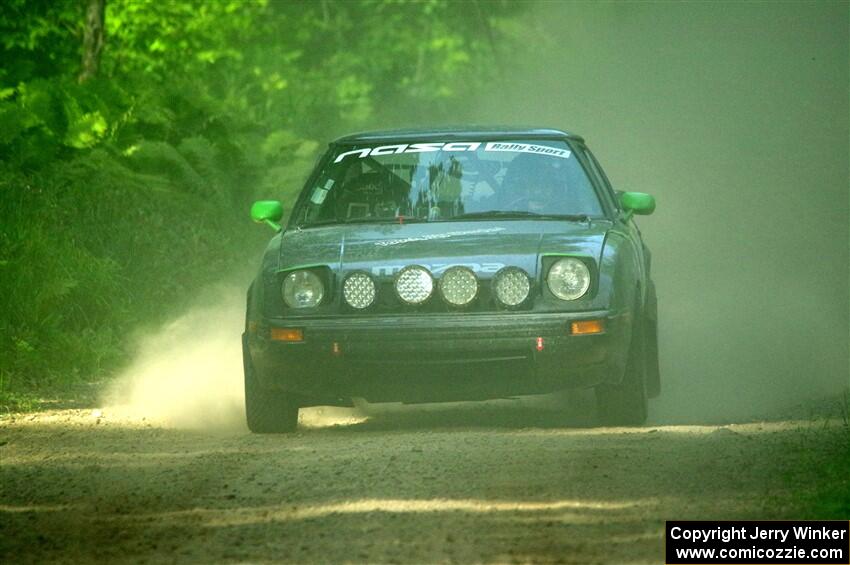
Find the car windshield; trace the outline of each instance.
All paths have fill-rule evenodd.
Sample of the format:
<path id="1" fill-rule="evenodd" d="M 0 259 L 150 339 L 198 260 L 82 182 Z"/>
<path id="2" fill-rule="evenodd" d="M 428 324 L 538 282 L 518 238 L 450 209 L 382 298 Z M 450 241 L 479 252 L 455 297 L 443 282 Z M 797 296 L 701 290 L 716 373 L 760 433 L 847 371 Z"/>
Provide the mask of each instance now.
<path id="1" fill-rule="evenodd" d="M 505 219 L 539 218 L 544 219 L 581 219 L 604 215 L 598 197 L 584 170 L 566 142 L 558 140 L 502 140 L 492 141 L 345 145 L 332 148 L 325 168 L 307 189 L 308 193 L 294 216 L 298 225 L 368 222 L 441 221 L 494 218 Z"/>

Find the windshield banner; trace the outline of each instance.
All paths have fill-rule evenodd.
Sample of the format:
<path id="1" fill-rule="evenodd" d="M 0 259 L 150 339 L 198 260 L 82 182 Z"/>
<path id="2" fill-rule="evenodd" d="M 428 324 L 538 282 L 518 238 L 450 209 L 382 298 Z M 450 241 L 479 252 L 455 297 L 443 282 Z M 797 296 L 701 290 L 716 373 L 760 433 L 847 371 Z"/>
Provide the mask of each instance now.
<path id="1" fill-rule="evenodd" d="M 341 153 L 336 157 L 334 163 L 338 163 L 348 156 L 356 156 L 361 159 L 370 156 L 392 155 L 406 153 L 419 153 L 443 151 L 448 152 L 457 152 L 476 151 L 482 148 L 487 152 L 509 152 L 538 154 L 567 159 L 572 153 L 568 150 L 549 146 L 524 143 L 508 142 L 452 142 L 448 143 L 427 143 L 399 144 L 367 148 L 357 149 Z"/>

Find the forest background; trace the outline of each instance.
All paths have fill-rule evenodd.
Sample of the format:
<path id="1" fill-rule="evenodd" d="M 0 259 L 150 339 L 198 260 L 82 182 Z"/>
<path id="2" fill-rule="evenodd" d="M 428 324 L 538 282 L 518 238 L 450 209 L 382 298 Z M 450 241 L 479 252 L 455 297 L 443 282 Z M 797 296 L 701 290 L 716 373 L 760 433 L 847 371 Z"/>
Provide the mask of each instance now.
<path id="1" fill-rule="evenodd" d="M 11 0 L 0 5 L 0 295 L 3 303 L 0 319 L 0 404 L 6 410 L 25 407 L 46 390 L 60 390 L 110 374 L 126 361 L 137 328 L 153 327 L 181 310 L 203 287 L 230 272 L 250 268 L 269 234 L 248 222 L 247 209 L 255 198 L 277 198 L 290 204 L 327 140 L 346 132 L 390 124 L 463 120 L 483 86 L 497 79 L 497 44 L 510 45 L 512 16 L 529 5 L 501 2 L 454 3 L 443 0 L 403 3 L 390 0 L 302 1 Z"/>

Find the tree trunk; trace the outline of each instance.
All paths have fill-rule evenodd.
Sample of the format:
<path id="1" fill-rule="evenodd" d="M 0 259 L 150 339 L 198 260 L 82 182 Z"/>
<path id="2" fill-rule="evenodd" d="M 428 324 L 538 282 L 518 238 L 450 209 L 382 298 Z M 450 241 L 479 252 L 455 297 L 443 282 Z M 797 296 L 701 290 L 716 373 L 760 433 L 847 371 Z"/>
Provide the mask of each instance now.
<path id="1" fill-rule="evenodd" d="M 78 80 L 82 84 L 98 74 L 102 50 L 104 45 L 104 24 L 105 0 L 89 0 L 86 11 L 81 70 Z"/>

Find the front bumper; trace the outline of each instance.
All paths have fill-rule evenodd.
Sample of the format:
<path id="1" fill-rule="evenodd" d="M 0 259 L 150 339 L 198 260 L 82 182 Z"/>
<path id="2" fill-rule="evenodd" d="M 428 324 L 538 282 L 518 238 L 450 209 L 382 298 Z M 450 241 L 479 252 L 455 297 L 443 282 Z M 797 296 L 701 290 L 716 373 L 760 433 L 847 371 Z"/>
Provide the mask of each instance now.
<path id="1" fill-rule="evenodd" d="M 604 382 L 615 382 L 622 377 L 630 335 L 629 312 L 594 311 L 578 313 L 441 314 L 410 316 L 350 317 L 278 320 L 268 320 L 245 333 L 246 356 L 264 387 L 286 390 L 301 397 L 305 404 L 347 404 L 352 397 L 362 397 L 373 402 L 391 401 L 422 402 L 483 399 L 550 392 L 567 388 L 592 386 Z M 570 322 L 590 319 L 605 320 L 605 332 L 591 335 L 570 335 Z M 268 337 L 272 326 L 303 329 L 304 340 L 300 342 L 277 342 Z"/>

